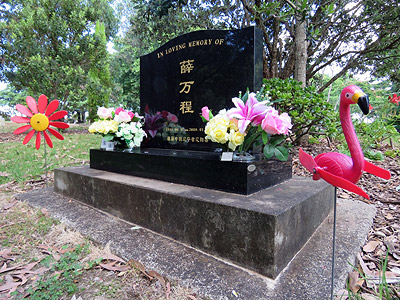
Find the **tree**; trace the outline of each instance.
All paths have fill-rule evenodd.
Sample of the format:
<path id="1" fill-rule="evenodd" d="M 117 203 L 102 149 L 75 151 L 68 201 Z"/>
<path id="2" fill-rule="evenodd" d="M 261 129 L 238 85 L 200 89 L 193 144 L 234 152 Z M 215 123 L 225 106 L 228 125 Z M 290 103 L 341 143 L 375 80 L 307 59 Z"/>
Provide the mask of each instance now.
<path id="1" fill-rule="evenodd" d="M 85 89 L 88 71 L 92 64 L 91 59 L 98 57 L 97 53 L 103 51 L 101 43 L 96 42 L 91 31 L 96 21 L 101 19 L 106 25 L 106 35 L 109 39 L 116 31 L 116 22 L 111 8 L 107 0 L 65 0 L 61 1 L 55 0 L 3 0 L 12 8 L 7 15 L 1 14 L 0 30 L 1 34 L 0 45 L 2 60 L 1 78 L 9 82 L 18 90 L 25 90 L 34 95 L 44 93 L 50 98 L 59 99 L 63 108 L 81 99 Z"/>
<path id="2" fill-rule="evenodd" d="M 112 84 L 110 74 L 110 69 L 107 49 L 106 48 L 106 41 L 105 28 L 104 24 L 98 21 L 96 25 L 94 37 L 96 43 L 101 51 L 95 52 L 96 56 L 91 58 L 91 64 L 88 75 L 88 81 L 87 92 L 88 102 L 89 120 L 92 121 L 96 118 L 97 107 L 102 106 L 108 107 Z"/>
<path id="3" fill-rule="evenodd" d="M 26 92 L 22 91 L 23 92 L 17 92 L 14 88 L 9 85 L 3 90 L 0 90 L 0 102 L 1 110 L 0 114 L 4 115 L 8 117 L 11 115 L 16 113 L 15 106 L 15 105 L 20 103 L 24 103 L 27 96 L 28 96 Z"/>
<path id="4" fill-rule="evenodd" d="M 400 34 L 393 19 L 398 17 L 399 6 L 394 2 L 398 0 L 382 1 L 360 1 L 346 0 L 335 3 L 327 0 L 298 1 L 294 4 L 288 0 L 269 1 L 265 0 L 241 0 L 246 11 L 251 15 L 258 27 L 263 29 L 266 53 L 264 68 L 264 77 L 269 78 L 277 77 L 286 78 L 293 76 L 296 64 L 306 64 L 306 80 L 308 81 L 324 68 L 336 64 L 342 68 L 327 84 L 321 87 L 320 91 L 324 90 L 335 80 L 350 70 L 356 70 L 368 66 L 370 57 L 375 57 L 389 50 L 398 48 L 400 44 Z M 306 63 L 302 57 L 297 57 L 297 49 L 303 43 L 307 49 Z M 302 21 L 305 25 L 307 39 L 303 42 L 302 35 L 298 30 L 303 30 Z"/>
<path id="5" fill-rule="evenodd" d="M 131 109 L 138 109 L 139 101 L 140 57 L 151 52 L 163 44 L 177 36 L 191 31 L 203 29 L 226 28 L 239 28 L 242 24 L 243 17 L 235 14 L 243 13 L 237 6 L 233 6 L 229 1 L 209 1 L 191 0 L 187 3 L 180 1 L 165 1 L 149 0 L 133 1 L 128 0 L 120 2 L 117 13 L 121 19 L 123 15 L 130 21 L 125 23 L 123 28 L 124 34 L 122 37 L 115 39 L 115 48 L 117 51 L 112 57 L 111 67 L 114 80 L 117 84 L 112 94 L 112 100 L 116 103 L 123 103 Z"/>

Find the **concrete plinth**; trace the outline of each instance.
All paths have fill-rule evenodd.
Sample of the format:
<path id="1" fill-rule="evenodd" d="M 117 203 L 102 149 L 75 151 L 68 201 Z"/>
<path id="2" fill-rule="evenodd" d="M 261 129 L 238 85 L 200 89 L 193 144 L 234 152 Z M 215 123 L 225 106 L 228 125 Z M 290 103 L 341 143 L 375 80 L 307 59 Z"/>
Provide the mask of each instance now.
<path id="1" fill-rule="evenodd" d="M 133 259 L 140 261 L 149 270 L 154 270 L 170 279 L 178 280 L 182 286 L 190 286 L 200 295 L 215 300 L 309 300 L 330 298 L 333 215 L 329 215 L 290 263 L 274 281 L 228 263 L 156 233 L 110 215 L 83 203 L 61 195 L 49 188 L 17 195 L 17 199 L 24 201 L 37 208 L 45 208 L 51 216 L 103 246 L 109 245 L 114 253 L 126 260 Z M 372 223 L 375 212 L 374 206 L 358 201 L 338 199 L 337 224 L 336 229 L 335 291 L 345 288 L 346 273 L 353 270 L 351 265 L 355 263 L 355 256 L 364 242 Z"/>
<path id="2" fill-rule="evenodd" d="M 82 167 L 72 167 L 55 170 L 55 191 L 59 193 L 86 203 L 128 221 L 139 225 L 256 272 L 275 279 L 308 240 L 330 211 L 333 203 L 334 188 L 322 181 L 316 182 L 306 178 L 295 178 L 248 196 L 240 195 L 154 180 L 118 174 Z"/>

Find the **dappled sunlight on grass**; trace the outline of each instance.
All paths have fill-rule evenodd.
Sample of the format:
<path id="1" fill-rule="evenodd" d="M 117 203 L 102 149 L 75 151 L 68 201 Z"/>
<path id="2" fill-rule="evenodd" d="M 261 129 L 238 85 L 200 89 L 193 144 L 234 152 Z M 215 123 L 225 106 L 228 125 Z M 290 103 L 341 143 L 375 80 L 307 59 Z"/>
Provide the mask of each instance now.
<path id="1" fill-rule="evenodd" d="M 0 155 L 0 184 L 6 183 L 12 181 L 22 182 L 33 179 L 39 179 L 45 172 L 45 160 L 43 143 L 39 150 L 35 150 L 34 141 L 33 139 L 26 145 L 21 144 L 25 134 L 22 134 L 19 141 L 6 142 L 1 144 Z M 67 166 L 89 164 L 89 152 L 90 148 L 99 148 L 102 136 L 90 134 L 68 134 L 67 131 L 63 133 L 65 140 L 61 141 L 52 136 L 54 147 L 50 148 L 46 145 L 48 171 L 52 171 L 56 168 Z"/>

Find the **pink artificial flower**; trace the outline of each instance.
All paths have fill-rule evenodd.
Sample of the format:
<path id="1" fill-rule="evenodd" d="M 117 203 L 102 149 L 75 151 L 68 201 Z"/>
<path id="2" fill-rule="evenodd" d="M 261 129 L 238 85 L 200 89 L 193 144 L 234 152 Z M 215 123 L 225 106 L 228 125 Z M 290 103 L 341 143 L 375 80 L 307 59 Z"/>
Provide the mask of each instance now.
<path id="1" fill-rule="evenodd" d="M 131 119 L 132 119 L 136 116 L 135 115 L 133 112 L 129 111 L 127 112 Z"/>
<path id="2" fill-rule="evenodd" d="M 210 118 L 209 115 L 210 117 L 210 112 L 208 107 L 206 106 L 205 105 L 202 109 L 202 115 L 208 122 Z"/>
<path id="3" fill-rule="evenodd" d="M 236 118 L 239 120 L 238 124 L 239 132 L 244 134 L 246 130 L 248 125 L 253 121 L 255 125 L 259 125 L 264 117 L 268 111 L 268 107 L 257 101 L 254 93 L 250 93 L 248 99 L 245 104 L 241 99 L 237 98 L 233 98 L 232 101 L 236 107 L 231 109 L 227 113 L 230 118 Z"/>
<path id="4" fill-rule="evenodd" d="M 177 116 L 171 113 L 169 113 L 167 117 L 167 121 L 168 121 L 172 123 L 177 123 L 178 121 L 178 120 Z"/>
<path id="5" fill-rule="evenodd" d="M 119 123 L 126 122 L 130 122 L 132 119 L 128 112 L 127 112 L 123 110 L 124 111 L 119 111 L 119 114 L 115 116 L 115 120 Z"/>
<path id="6" fill-rule="evenodd" d="M 113 110 L 112 108 L 100 107 L 97 110 L 97 115 L 98 115 L 100 119 L 110 119 L 112 118 L 112 114 L 111 116 Z"/>
<path id="7" fill-rule="evenodd" d="M 278 111 L 274 110 L 273 108 L 270 112 L 265 115 L 265 117 L 261 123 L 261 128 L 266 132 L 273 135 L 276 134 L 283 134 L 287 135 L 292 127 L 291 120 L 288 114 L 286 113 L 279 115 Z"/>
<path id="8" fill-rule="evenodd" d="M 121 113 L 119 112 L 124 112 L 126 111 L 122 108 L 120 107 L 116 109 L 115 114 L 118 115 Z"/>

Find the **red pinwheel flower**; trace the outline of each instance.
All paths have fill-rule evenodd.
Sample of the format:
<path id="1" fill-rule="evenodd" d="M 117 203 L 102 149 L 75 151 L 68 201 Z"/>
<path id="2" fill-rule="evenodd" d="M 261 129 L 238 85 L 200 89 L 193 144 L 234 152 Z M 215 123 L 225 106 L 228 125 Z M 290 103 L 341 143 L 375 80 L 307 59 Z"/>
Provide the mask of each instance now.
<path id="1" fill-rule="evenodd" d="M 38 106 L 33 97 L 29 96 L 25 99 L 29 108 L 20 104 L 16 104 L 16 109 L 21 113 L 28 117 L 15 116 L 10 119 L 16 123 L 30 123 L 29 125 L 25 125 L 16 129 L 13 134 L 20 134 L 32 128 L 32 129 L 23 140 L 24 145 L 28 143 L 37 131 L 36 140 L 36 149 L 40 149 L 41 139 L 41 131 L 43 133 L 45 140 L 49 147 L 52 148 L 53 144 L 48 133 L 45 131 L 47 130 L 58 139 L 63 140 L 64 138 L 59 132 L 49 127 L 49 126 L 53 126 L 57 128 L 64 129 L 69 128 L 69 125 L 61 121 L 54 122 L 54 120 L 58 120 L 67 115 L 67 111 L 62 110 L 62 111 L 55 112 L 59 105 L 59 100 L 52 100 L 47 106 L 48 102 L 46 95 L 39 95 Z"/>
<path id="2" fill-rule="evenodd" d="M 391 98 L 391 96 L 388 97 L 391 103 L 399 105 L 400 101 L 400 97 L 397 96 L 397 94 L 394 94 Z"/>

